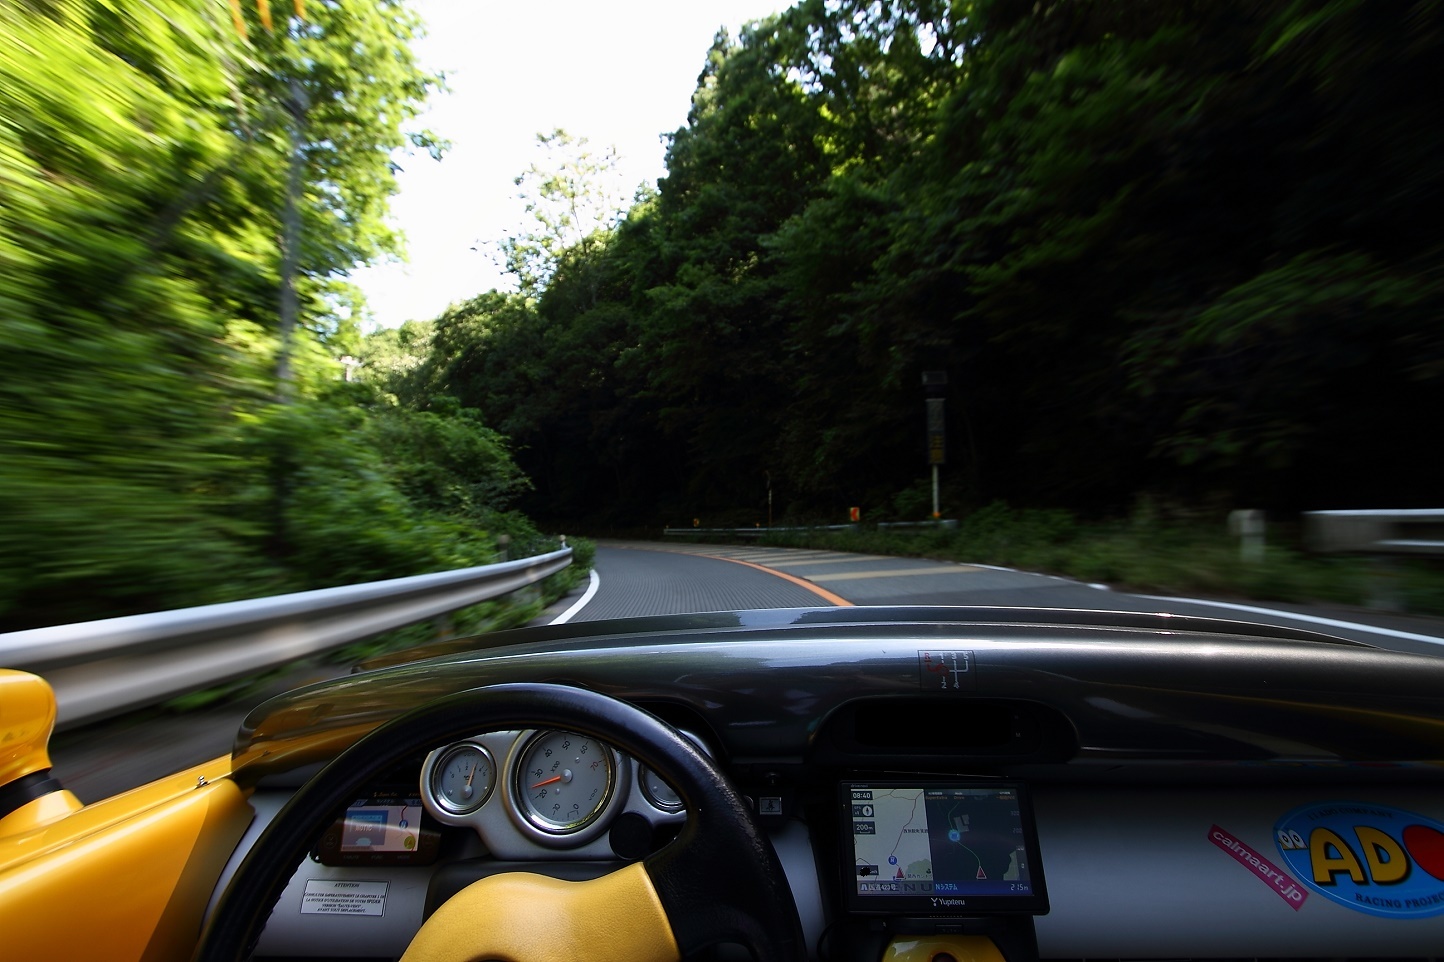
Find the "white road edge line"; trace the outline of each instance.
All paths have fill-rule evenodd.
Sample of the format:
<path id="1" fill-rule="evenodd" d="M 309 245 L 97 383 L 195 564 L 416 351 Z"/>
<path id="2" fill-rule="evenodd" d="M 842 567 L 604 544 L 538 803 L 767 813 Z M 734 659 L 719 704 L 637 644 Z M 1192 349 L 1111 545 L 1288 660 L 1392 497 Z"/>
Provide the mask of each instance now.
<path id="1" fill-rule="evenodd" d="M 549 624 L 558 625 L 565 624 L 579 612 L 587 604 L 592 600 L 599 588 L 600 580 L 596 570 L 592 569 L 589 573 L 589 586 L 582 596 L 573 604 Z"/>
<path id="2" fill-rule="evenodd" d="M 1186 598 L 1138 595 L 1148 600 L 1202 605 L 1275 616 L 1311 623 L 1389 636 L 1403 639 L 1420 641 L 1438 645 L 1444 645 L 1444 637 L 1431 636 L 1374 626 L 1275 609 L 1271 609 L 1237 604 Z"/>

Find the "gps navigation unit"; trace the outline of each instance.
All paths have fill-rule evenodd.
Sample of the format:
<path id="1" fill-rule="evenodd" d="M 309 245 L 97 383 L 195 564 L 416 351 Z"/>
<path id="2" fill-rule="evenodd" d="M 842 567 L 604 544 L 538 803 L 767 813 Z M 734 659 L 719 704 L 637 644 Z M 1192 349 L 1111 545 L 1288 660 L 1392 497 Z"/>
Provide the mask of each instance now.
<path id="1" fill-rule="evenodd" d="M 844 893 L 850 911 L 870 914 L 972 916 L 1006 913 L 1047 914 L 1048 905 L 1031 810 L 1022 784 L 995 782 L 864 782 L 841 784 L 842 824 L 851 858 L 844 861 Z"/>
<path id="2" fill-rule="evenodd" d="M 353 801 L 317 842 L 314 852 L 317 861 L 329 866 L 360 865 L 426 865 L 435 861 L 439 848 L 439 828 L 424 811 L 421 800 L 414 790 L 402 792 L 377 790 Z"/>

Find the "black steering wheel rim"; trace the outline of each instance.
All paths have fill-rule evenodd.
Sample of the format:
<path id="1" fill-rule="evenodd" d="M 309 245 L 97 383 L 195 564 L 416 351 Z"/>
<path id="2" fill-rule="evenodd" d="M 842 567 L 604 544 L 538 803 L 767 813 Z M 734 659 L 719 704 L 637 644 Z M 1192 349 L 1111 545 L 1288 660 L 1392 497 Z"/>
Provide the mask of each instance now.
<path id="1" fill-rule="evenodd" d="M 600 693 L 561 685 L 536 683 L 487 686 L 443 697 L 392 720 L 355 742 L 291 797 L 246 855 L 207 923 L 193 958 L 199 962 L 231 962 L 247 956 L 291 876 L 284 868 L 300 864 L 326 826 L 318 821 L 343 808 L 356 792 L 421 747 L 431 748 L 487 730 L 558 728 L 605 740 L 662 775 L 676 790 L 687 808 L 687 821 L 676 839 L 642 861 L 683 955 L 719 941 L 740 942 L 761 962 L 800 962 L 807 957 L 795 903 L 777 856 L 757 825 L 748 806 L 709 757 L 668 724 L 642 710 Z"/>

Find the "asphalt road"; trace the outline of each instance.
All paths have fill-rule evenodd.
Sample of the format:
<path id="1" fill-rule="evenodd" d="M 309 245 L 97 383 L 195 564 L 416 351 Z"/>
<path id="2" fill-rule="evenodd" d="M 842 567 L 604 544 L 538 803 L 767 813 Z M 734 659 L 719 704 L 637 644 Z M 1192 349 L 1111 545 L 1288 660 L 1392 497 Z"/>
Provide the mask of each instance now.
<path id="1" fill-rule="evenodd" d="M 1161 611 L 1306 628 L 1397 650 L 1444 655 L 1444 620 L 1379 613 L 1360 609 L 1289 606 L 1222 599 L 1175 599 L 1130 594 L 1056 577 L 988 566 L 836 552 L 736 546 L 601 542 L 591 584 L 553 606 L 539 621 L 581 621 L 654 614 L 669 614 L 749 608 L 845 605 L 969 605 Z M 56 775 L 85 802 L 95 801 L 228 752 L 238 726 L 249 710 L 269 695 L 326 677 L 326 669 L 300 668 L 250 698 L 204 712 L 176 715 L 142 713 L 62 733 L 51 742 Z"/>
<path id="2" fill-rule="evenodd" d="M 663 612 L 654 606 L 686 595 L 694 607 L 666 608 L 667 613 L 763 606 L 723 604 L 724 596 L 707 589 L 713 579 L 729 585 L 737 576 L 717 567 L 717 562 L 762 569 L 803 582 L 812 598 L 796 604 L 1006 606 L 1164 612 L 1302 628 L 1396 650 L 1444 656 L 1444 620 L 1341 606 L 1309 606 L 1230 599 L 1185 598 L 1132 594 L 1065 578 L 991 566 L 825 551 L 728 545 L 694 545 L 601 541 L 595 566 L 600 581 L 595 597 L 573 616 L 577 620 Z M 637 581 L 647 581 L 645 596 L 637 589 Z"/>

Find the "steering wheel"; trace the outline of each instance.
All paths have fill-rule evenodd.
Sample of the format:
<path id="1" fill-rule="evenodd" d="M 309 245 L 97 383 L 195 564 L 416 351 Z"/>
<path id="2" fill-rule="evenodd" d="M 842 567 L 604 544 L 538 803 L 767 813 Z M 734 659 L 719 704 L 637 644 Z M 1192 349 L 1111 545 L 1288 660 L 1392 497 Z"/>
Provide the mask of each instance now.
<path id="1" fill-rule="evenodd" d="M 193 958 L 199 962 L 235 962 L 248 955 L 296 865 L 301 863 L 326 825 L 363 787 L 422 747 L 436 746 L 483 731 L 553 727 L 605 740 L 660 774 L 677 791 L 688 811 L 684 827 L 672 842 L 643 860 L 591 881 L 567 882 L 528 873 L 504 873 L 475 882 L 444 903 L 423 925 L 403 957 L 403 962 L 456 962 L 497 959 L 520 962 L 562 958 L 670 962 L 719 941 L 741 943 L 758 962 L 805 962 L 806 950 L 795 903 L 778 859 L 741 798 L 712 760 L 670 726 L 642 710 L 594 691 L 540 683 L 488 686 L 443 697 L 380 726 L 339 755 L 285 804 L 242 862 L 208 922 Z"/>

